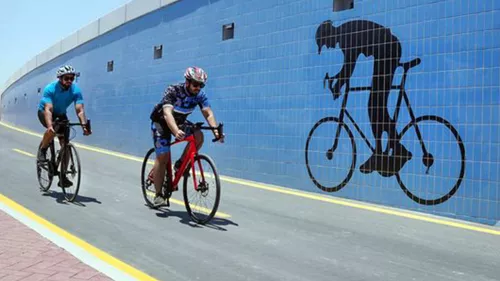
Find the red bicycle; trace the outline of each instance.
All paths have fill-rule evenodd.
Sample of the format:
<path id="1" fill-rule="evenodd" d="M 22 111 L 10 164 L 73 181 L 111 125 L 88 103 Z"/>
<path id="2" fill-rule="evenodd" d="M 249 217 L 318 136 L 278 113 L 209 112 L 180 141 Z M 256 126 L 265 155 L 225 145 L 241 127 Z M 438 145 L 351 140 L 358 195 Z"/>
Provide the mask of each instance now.
<path id="1" fill-rule="evenodd" d="M 220 180 L 213 160 L 207 155 L 198 152 L 196 146 L 194 135 L 190 134 L 182 140 L 175 140 L 171 146 L 184 142 L 188 142 L 188 151 L 182 160 L 182 164 L 173 178 L 171 156 L 167 160 L 165 179 L 162 188 L 163 195 L 166 200 L 166 205 L 170 207 L 170 198 L 173 192 L 178 190 L 177 186 L 180 181 L 181 177 L 184 177 L 183 186 L 183 194 L 185 207 L 191 218 L 197 223 L 204 224 L 211 220 L 216 213 L 219 205 L 220 197 Z M 151 208 L 155 208 L 153 201 L 155 194 L 155 190 L 152 173 L 154 170 L 146 171 L 148 165 L 152 166 L 154 162 L 153 156 L 156 149 L 152 148 L 147 152 L 142 165 L 141 182 L 143 195 L 147 205 Z M 219 136 L 223 136 L 223 125 L 221 122 L 218 127 L 202 126 L 204 122 L 199 122 L 195 124 L 186 124 L 186 128 L 192 132 L 195 130 L 217 130 Z M 193 179 L 194 189 L 194 195 L 188 196 L 188 180 L 191 175 Z M 200 200 L 212 198 L 212 193 L 215 195 L 213 207 L 209 208 L 207 204 L 203 204 Z M 219 139 L 212 139 L 213 143 Z M 192 163 L 197 163 L 197 165 L 188 165 Z M 199 168 L 196 174 L 196 168 Z M 211 172 L 207 172 L 210 168 Z"/>

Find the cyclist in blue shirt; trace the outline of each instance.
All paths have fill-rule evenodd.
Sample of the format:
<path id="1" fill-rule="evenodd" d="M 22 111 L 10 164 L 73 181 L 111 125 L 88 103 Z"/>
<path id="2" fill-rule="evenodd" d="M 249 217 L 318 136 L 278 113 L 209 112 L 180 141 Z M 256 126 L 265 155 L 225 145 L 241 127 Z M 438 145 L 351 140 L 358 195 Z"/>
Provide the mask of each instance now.
<path id="1" fill-rule="evenodd" d="M 57 80 L 48 84 L 44 89 L 43 96 L 40 101 L 38 107 L 38 117 L 41 124 L 47 129 L 42 139 L 40 153 L 38 156 L 39 161 L 46 161 L 46 155 L 47 149 L 54 137 L 56 133 L 53 126 L 53 123 L 56 118 L 63 120 L 68 120 L 67 113 L 67 108 L 74 102 L 76 113 L 82 125 L 83 131 L 86 136 L 91 134 L 86 127 L 86 120 L 84 109 L 84 104 L 82 94 L 80 89 L 77 85 L 73 83 L 76 73 L 73 67 L 68 65 L 66 65 L 59 68 L 57 72 Z M 64 177 L 62 186 L 67 187 L 71 186 L 73 183 Z M 63 159 L 67 162 L 70 159 Z M 61 186 L 61 182 L 59 182 L 59 186 Z"/>
<path id="2" fill-rule="evenodd" d="M 171 136 L 174 135 L 176 139 L 181 140 L 191 133 L 195 136 L 197 150 L 199 150 L 203 143 L 203 133 L 198 130 L 191 132 L 185 132 L 185 123 L 193 124 L 186 119 L 194 110 L 198 105 L 201 110 L 204 117 L 211 127 L 216 127 L 216 121 L 205 92 L 201 90 L 204 87 L 207 80 L 207 74 L 203 69 L 196 67 L 188 67 L 184 73 L 185 82 L 169 86 L 164 93 L 162 100 L 155 106 L 150 116 L 151 122 L 151 127 L 156 154 L 157 156 L 153 168 L 153 178 L 151 179 L 154 183 L 156 191 L 156 195 L 153 203 L 158 206 L 164 204 L 165 200 L 161 193 L 162 186 L 165 175 L 166 163 L 170 152 Z M 181 157 L 175 164 L 175 172 L 179 169 L 181 164 L 181 160 L 187 152 L 188 147 L 187 145 Z M 217 129 L 213 131 L 216 139 L 220 142 L 224 142 L 224 135 L 219 137 Z"/>

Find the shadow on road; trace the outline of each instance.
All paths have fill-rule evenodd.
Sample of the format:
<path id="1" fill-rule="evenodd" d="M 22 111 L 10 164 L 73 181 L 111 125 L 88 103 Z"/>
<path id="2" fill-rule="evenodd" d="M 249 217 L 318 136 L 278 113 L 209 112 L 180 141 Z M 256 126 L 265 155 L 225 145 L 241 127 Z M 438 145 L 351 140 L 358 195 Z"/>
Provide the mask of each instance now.
<path id="1" fill-rule="evenodd" d="M 103 203 L 101 202 L 95 198 L 78 195 L 74 201 L 75 202 L 69 202 L 64 198 L 64 194 L 62 192 L 52 191 L 48 191 L 48 192 L 41 194 L 44 195 L 42 196 L 55 198 L 57 203 L 66 205 L 71 204 L 83 207 L 86 207 L 86 205 L 82 203 L 95 203 L 99 204 Z"/>
<path id="2" fill-rule="evenodd" d="M 157 211 L 156 215 L 161 218 L 176 217 L 180 218 L 180 222 L 194 228 L 210 228 L 221 231 L 227 231 L 227 229 L 220 226 L 229 226 L 227 225 L 235 226 L 239 226 L 238 224 L 230 220 L 216 217 L 212 218 L 211 221 L 204 225 L 198 224 L 192 221 L 187 211 L 172 211 L 165 207 L 161 207 L 155 210 Z"/>

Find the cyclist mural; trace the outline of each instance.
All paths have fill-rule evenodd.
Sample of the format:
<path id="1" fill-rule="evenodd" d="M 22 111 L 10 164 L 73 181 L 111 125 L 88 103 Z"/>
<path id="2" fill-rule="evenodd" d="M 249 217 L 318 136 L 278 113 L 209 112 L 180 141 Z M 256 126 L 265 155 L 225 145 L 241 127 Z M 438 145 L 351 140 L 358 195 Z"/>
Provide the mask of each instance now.
<path id="1" fill-rule="evenodd" d="M 344 121 L 344 117 L 348 118 L 373 153 L 358 169 L 365 175 L 377 171 L 383 177 L 396 176 L 398 182 L 405 193 L 416 202 L 426 205 L 440 204 L 450 198 L 457 190 L 463 178 L 465 169 L 465 149 L 457 130 L 446 120 L 438 116 L 430 115 L 415 117 L 405 89 L 405 84 L 408 70 L 421 64 L 420 58 L 401 63 L 402 47 L 398 39 L 390 29 L 371 21 L 357 20 L 346 22 L 336 27 L 331 20 L 323 21 L 317 28 L 315 40 L 320 56 L 324 48 L 334 48 L 338 45 L 344 56 L 343 66 L 337 74 L 331 77 L 327 72 L 323 81 L 324 87 L 327 83 L 335 101 L 341 96 L 341 90 L 344 86 L 345 92 L 339 117 L 326 117 L 317 122 L 310 132 L 306 144 L 306 164 L 310 178 L 316 186 L 325 191 L 332 192 L 338 191 L 347 184 L 356 168 L 356 146 L 353 133 Z M 433 130 L 445 130 L 456 147 L 457 161 L 458 165 L 451 189 L 437 199 L 427 199 L 410 191 L 403 182 L 399 173 L 410 160 L 419 158 L 426 175 L 443 168 L 434 166 L 435 158 L 433 147 L 427 139 L 423 127 L 428 122 Z M 368 106 L 368 115 L 375 142 L 374 148 L 346 109 L 348 95 L 349 91 L 369 91 Z M 319 175 L 314 175 L 312 160 L 325 160 L 332 161 L 344 156 L 352 155 L 346 175 L 341 178 L 340 183 L 322 182 Z M 373 57 L 372 85 L 368 87 L 350 87 L 350 79 L 353 73 L 358 59 L 361 54 L 367 57 Z M 403 101 L 405 102 L 412 121 L 398 134 L 396 127 L 400 108 Z M 420 147 L 421 151 L 416 157 L 400 141 L 411 127 L 417 139 L 412 139 L 412 143 L 420 143 L 411 147 Z M 314 139 L 322 130 L 332 133 L 331 140 L 327 146 L 322 148 L 311 148 L 311 144 Z M 398 90 L 399 94 L 394 115 L 389 115 L 388 102 L 391 90 Z M 400 66 L 405 71 L 400 85 L 393 86 L 394 74 Z M 384 133 L 388 140 L 385 149 L 382 145 Z M 338 143 L 350 139 L 350 143 L 343 145 Z M 319 146 L 324 145 L 326 139 L 322 137 L 322 142 Z M 333 166 L 337 169 L 346 163 Z M 332 126 L 329 130 L 319 127 Z M 320 139 L 318 135 L 316 141 Z"/>

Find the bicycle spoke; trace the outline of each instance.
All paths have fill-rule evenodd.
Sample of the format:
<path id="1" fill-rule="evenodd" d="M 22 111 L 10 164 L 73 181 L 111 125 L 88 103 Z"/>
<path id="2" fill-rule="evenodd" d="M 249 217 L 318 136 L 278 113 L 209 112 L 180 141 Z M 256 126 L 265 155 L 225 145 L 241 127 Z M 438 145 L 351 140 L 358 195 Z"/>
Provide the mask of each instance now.
<path id="1" fill-rule="evenodd" d="M 217 210 L 220 198 L 220 183 L 217 172 L 215 171 L 215 167 L 208 156 L 199 154 L 195 160 L 198 164 L 194 174 L 188 179 L 184 177 L 184 189 L 183 189 L 186 208 L 191 217 L 198 223 L 205 223 L 211 219 L 215 214 Z M 196 175 L 196 186 L 189 187 L 188 183 L 193 184 L 193 179 Z M 215 194 L 215 196 L 211 196 L 211 192 Z"/>
<path id="2" fill-rule="evenodd" d="M 51 164 L 50 159 L 53 159 L 53 143 L 48 147 L 47 152 L 45 156 L 46 156 L 47 161 L 39 162 L 38 160 L 36 161 L 37 169 L 37 176 L 39 184 L 39 187 L 41 191 L 45 192 L 49 190 L 52 183 L 53 177 L 53 172 L 51 168 L 52 162 Z M 40 156 L 40 145 L 37 154 L 37 158 L 39 154 Z"/>
<path id="3" fill-rule="evenodd" d="M 338 191 L 346 185 L 352 176 L 355 168 L 356 156 L 356 146 L 353 135 L 347 126 L 334 117 L 326 117 L 317 122 L 310 131 L 306 144 L 305 153 L 307 171 L 314 184 L 323 191 L 332 192 Z M 332 141 L 338 140 L 339 144 L 333 152 L 331 149 Z M 336 138 L 338 129 L 341 133 Z M 349 117 L 348 113 L 344 112 Z"/>
<path id="4" fill-rule="evenodd" d="M 70 144 L 65 144 L 65 153 L 70 155 L 64 155 L 61 159 L 61 171 L 64 171 L 63 177 L 69 180 L 68 175 L 71 175 L 72 186 L 68 187 L 62 187 L 63 193 L 68 201 L 73 202 L 77 197 L 80 185 L 81 175 L 81 170 L 79 157 L 75 147 Z M 66 163 L 65 158 L 69 158 L 67 164 Z M 61 181 L 64 179 L 60 179 Z"/>
<path id="5" fill-rule="evenodd" d="M 436 205 L 444 202 L 454 195 L 461 184 L 465 170 L 465 148 L 457 131 L 449 122 L 442 118 L 437 116 L 423 116 L 418 118 L 414 122 L 410 122 L 402 131 L 402 141 L 409 140 L 414 140 L 408 144 L 410 149 L 420 147 L 424 142 L 426 146 L 426 150 L 413 149 L 413 158 L 397 175 L 397 180 L 404 192 L 413 200 L 418 203 L 425 205 Z M 419 136 L 416 130 L 409 130 L 413 126 L 417 127 L 417 123 L 419 128 Z M 432 156 L 432 159 L 425 158 Z M 430 154 L 427 149 L 432 153 Z"/>

